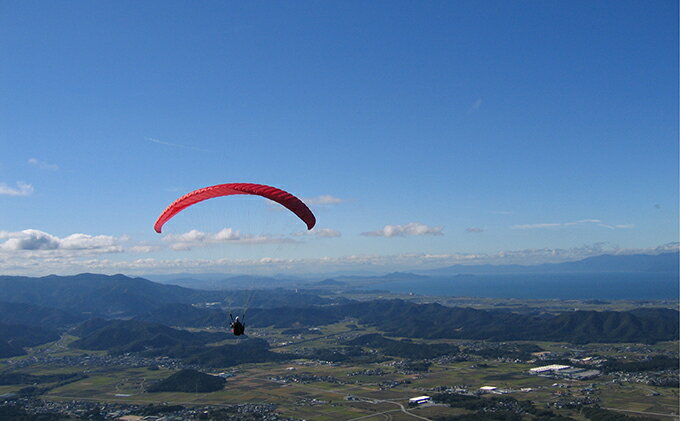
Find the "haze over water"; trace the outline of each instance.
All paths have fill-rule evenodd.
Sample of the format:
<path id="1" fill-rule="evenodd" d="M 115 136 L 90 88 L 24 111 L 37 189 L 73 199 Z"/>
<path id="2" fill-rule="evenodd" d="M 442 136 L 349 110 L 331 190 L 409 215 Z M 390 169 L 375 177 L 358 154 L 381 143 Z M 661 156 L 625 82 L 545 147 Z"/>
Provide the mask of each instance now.
<path id="1" fill-rule="evenodd" d="M 421 295 L 532 299 L 589 299 L 612 300 L 645 300 L 678 299 L 678 283 L 677 274 L 663 273 L 642 274 L 632 273 L 607 273 L 605 274 L 520 274 L 498 275 L 466 275 L 443 278 L 436 278 L 426 282 L 418 281 L 396 281 L 378 285 L 376 289 L 384 289 L 393 292 L 412 293 Z"/>

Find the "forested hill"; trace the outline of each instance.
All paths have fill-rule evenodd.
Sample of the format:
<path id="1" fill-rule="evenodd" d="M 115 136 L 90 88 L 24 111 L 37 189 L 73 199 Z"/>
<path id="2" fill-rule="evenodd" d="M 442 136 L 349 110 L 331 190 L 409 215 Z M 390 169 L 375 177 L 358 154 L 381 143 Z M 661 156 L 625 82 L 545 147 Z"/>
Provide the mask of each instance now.
<path id="1" fill-rule="evenodd" d="M 678 311 L 669 309 L 649 309 L 626 312 L 602 311 L 575 311 L 562 313 L 556 316 L 548 315 L 537 316 L 499 311 L 444 306 L 437 304 L 418 304 L 397 300 L 378 300 L 367 302 L 359 302 L 337 306 L 309 309 L 309 317 L 284 309 L 253 312 L 251 322 L 255 325 L 270 325 L 285 327 L 282 322 L 287 321 L 289 326 L 298 325 L 312 325 L 311 321 L 320 320 L 322 324 L 348 317 L 356 318 L 362 323 L 372 325 L 392 336 L 435 339 L 440 338 L 492 340 L 496 341 L 515 340 L 547 340 L 579 343 L 596 342 L 636 342 L 653 343 L 658 341 L 677 340 L 679 335 Z M 276 318 L 275 314 L 284 315 Z"/>
<path id="2" fill-rule="evenodd" d="M 434 358 L 445 355 L 458 353 L 459 349 L 457 346 L 449 344 L 427 344 L 410 342 L 410 340 L 398 341 L 386 338 L 379 334 L 368 334 L 356 338 L 346 342 L 347 345 L 360 346 L 379 350 L 386 355 L 415 359 L 423 359 Z"/>
<path id="3" fill-rule="evenodd" d="M 31 326 L 39 326 L 51 328 L 58 328 L 75 324 L 84 321 L 87 317 L 81 313 L 73 312 L 47 307 L 39 306 L 23 303 L 16 303 L 0 302 L 0 322 L 8 324 L 19 324 Z"/>
<path id="4" fill-rule="evenodd" d="M 447 338 L 501 340 L 534 340 L 563 341 L 576 343 L 597 342 L 636 342 L 653 343 L 658 341 L 677 340 L 679 334 L 678 311 L 669 309 L 648 309 L 644 311 L 619 312 L 609 311 L 578 311 L 568 312 L 555 316 L 536 316 L 505 312 L 477 310 L 468 308 L 447 307 L 437 304 L 426 304 L 420 305 L 397 300 L 386 300 L 367 303 L 354 303 L 343 306 L 345 314 L 351 315 L 366 323 L 374 325 L 392 336 L 428 338 Z"/>
<path id="5" fill-rule="evenodd" d="M 93 350 L 108 350 L 115 353 L 136 352 L 149 348 L 159 348 L 190 344 L 203 344 L 222 341 L 234 337 L 224 332 L 211 333 L 205 332 L 192 332 L 174 329 L 163 325 L 132 320 L 111 320 L 93 319 L 81 325 L 71 333 L 81 338 L 71 344 L 72 347 Z"/>
<path id="6" fill-rule="evenodd" d="M 0 323 L 0 358 L 15 356 L 25 354 L 24 347 L 29 347 L 56 340 L 59 338 L 58 332 L 53 329 L 22 325 L 17 325 Z"/>
<path id="7" fill-rule="evenodd" d="M 421 338 L 477 339 L 502 341 L 511 340 L 549 340 L 582 343 L 593 342 L 638 342 L 651 343 L 659 341 L 677 340 L 679 334 L 678 311 L 670 309 L 642 309 L 624 312 L 608 311 L 571 311 L 556 315 L 534 315 L 492 310 L 479 310 L 461 307 L 448 307 L 437 304 L 417 304 L 400 300 L 376 300 L 364 302 L 354 302 L 340 305 L 293 308 L 251 309 L 248 313 L 246 324 L 253 327 L 273 326 L 278 328 L 319 326 L 337 322 L 347 318 L 356 319 L 362 323 L 374 326 L 391 336 Z M 164 307 L 162 312 L 156 311 L 145 315 L 151 321 L 182 326 L 193 326 L 226 324 L 228 314 L 217 310 L 203 310 L 177 304 Z"/>
<path id="8" fill-rule="evenodd" d="M 223 378 L 199 372 L 195 370 L 185 369 L 173 374 L 167 378 L 153 384 L 147 388 L 147 392 L 174 392 L 197 393 L 207 393 L 217 391 L 223 389 L 227 381 Z"/>

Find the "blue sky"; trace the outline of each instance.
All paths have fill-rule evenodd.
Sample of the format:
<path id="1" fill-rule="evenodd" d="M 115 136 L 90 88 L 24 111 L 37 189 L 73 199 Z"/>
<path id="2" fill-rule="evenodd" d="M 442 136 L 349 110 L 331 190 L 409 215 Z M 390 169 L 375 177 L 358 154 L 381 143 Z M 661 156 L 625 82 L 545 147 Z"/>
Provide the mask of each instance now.
<path id="1" fill-rule="evenodd" d="M 530 263 L 569 260 L 606 252 L 623 253 L 678 249 L 678 4 L 674 1 L 587 1 L 271 2 L 59 2 L 1 1 L 0 14 L 0 273 L 30 274 L 94 272 L 153 273 L 186 272 L 266 273 L 372 269 L 377 271 L 440 266 L 458 263 Z M 194 207 L 167 224 L 163 236 L 152 232 L 156 216 L 177 197 L 196 188 L 227 182 L 254 182 L 278 186 L 306 200 L 318 217 L 317 230 L 302 236 L 303 224 L 262 200 L 229 197 Z"/>

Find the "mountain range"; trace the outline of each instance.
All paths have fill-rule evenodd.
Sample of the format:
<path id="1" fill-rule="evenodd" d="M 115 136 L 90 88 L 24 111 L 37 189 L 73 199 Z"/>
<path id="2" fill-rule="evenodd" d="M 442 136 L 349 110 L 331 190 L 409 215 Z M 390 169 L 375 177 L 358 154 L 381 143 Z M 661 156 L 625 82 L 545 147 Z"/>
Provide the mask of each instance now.
<path id="1" fill-rule="evenodd" d="M 578 273 L 680 273 L 680 252 L 670 252 L 653 255 L 645 254 L 619 255 L 603 255 L 586 258 L 578 261 L 535 265 L 465 265 L 461 264 L 425 271 L 416 271 L 415 273 L 433 276 L 446 276 L 462 274 L 546 274 L 559 273 L 563 274 Z"/>
<path id="2" fill-rule="evenodd" d="M 76 331 L 83 347 L 104 347 L 99 349 L 135 350 L 149 347 L 176 348 L 175 353 L 185 358 L 200 350 L 202 361 L 223 361 L 231 348 L 203 350 L 205 340 L 220 340 L 216 338 L 187 337 L 165 326 L 226 326 L 231 305 L 238 311 L 249 304 L 251 308 L 246 319 L 249 326 L 285 328 L 319 326 L 340 321 L 348 317 L 397 337 L 481 339 L 492 340 L 547 340 L 581 342 L 651 342 L 678 339 L 678 311 L 668 309 L 643 309 L 624 312 L 602 311 L 574 311 L 557 314 L 530 315 L 501 311 L 446 307 L 435 304 L 418 304 L 396 300 L 355 301 L 336 295 L 332 291 L 354 289 L 368 285 L 408 282 L 429 285 L 439 279 L 455 285 L 467 282 L 480 286 L 484 271 L 515 272 L 501 278 L 505 286 L 517 292 L 519 281 L 511 276 L 525 270 L 530 275 L 547 273 L 534 281 L 552 289 L 556 283 L 544 282 L 551 273 L 618 273 L 667 274 L 659 285 L 674 285 L 671 297 L 677 300 L 678 252 L 655 255 L 601 256 L 574 262 L 534 266 L 452 266 L 423 274 L 395 273 L 371 277 L 344 277 L 306 282 L 305 289 L 264 289 L 256 291 L 240 290 L 207 291 L 157 283 L 146 279 L 119 275 L 84 274 L 69 276 L 52 275 L 44 277 L 0 276 L 0 356 L 20 355 L 24 348 L 57 339 L 60 331 L 94 317 L 107 319 L 136 318 L 135 322 L 119 322 L 89 321 Z M 593 283 L 588 279 L 578 281 L 577 277 L 567 277 L 566 286 L 576 290 L 581 281 L 589 288 Z M 645 275 L 642 283 L 634 279 L 639 288 L 653 289 L 654 282 Z M 131 341 L 115 342 L 126 334 Z M 262 358 L 272 357 L 262 350 Z"/>

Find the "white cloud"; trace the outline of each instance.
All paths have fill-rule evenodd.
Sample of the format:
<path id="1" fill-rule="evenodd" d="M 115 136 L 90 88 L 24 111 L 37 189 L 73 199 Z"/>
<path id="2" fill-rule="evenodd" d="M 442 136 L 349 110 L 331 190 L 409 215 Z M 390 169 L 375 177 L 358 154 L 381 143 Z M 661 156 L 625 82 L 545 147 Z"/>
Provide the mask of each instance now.
<path id="1" fill-rule="evenodd" d="M 50 170 L 58 170 L 59 166 L 55 164 L 49 163 L 45 161 L 38 160 L 37 158 L 28 158 L 28 163 L 41 169 Z"/>
<path id="2" fill-rule="evenodd" d="M 17 187 L 13 188 L 9 186 L 5 183 L 0 183 L 0 195 L 21 196 L 27 196 L 31 195 L 34 191 L 33 185 L 27 183 L 21 182 L 17 182 Z"/>
<path id="3" fill-rule="evenodd" d="M 213 240 L 217 242 L 229 241 L 242 240 L 244 239 L 239 232 L 234 230 L 231 228 L 225 228 L 213 235 Z"/>
<path id="4" fill-rule="evenodd" d="M 479 110 L 483 102 L 481 98 L 476 99 L 474 102 L 470 107 L 469 112 L 475 112 Z"/>
<path id="5" fill-rule="evenodd" d="M 321 228 L 317 230 L 313 230 L 318 237 L 325 238 L 334 238 L 339 237 L 342 235 L 339 231 L 328 228 Z"/>
<path id="6" fill-rule="evenodd" d="M 41 231 L 35 230 L 25 230 L 20 232 L 10 233 L 6 232 L 0 233 L 0 238 L 4 238 L 7 240 L 0 244 L 0 250 L 10 251 L 31 250 L 54 250 L 59 248 L 59 239 L 56 237 Z"/>
<path id="7" fill-rule="evenodd" d="M 284 237 L 269 236 L 261 235 L 257 236 L 249 235 L 243 235 L 238 231 L 231 228 L 225 228 L 216 233 L 208 233 L 196 230 L 192 230 L 188 232 L 180 234 L 169 234 L 164 237 L 163 241 L 167 242 L 172 250 L 181 251 L 185 251 L 197 247 L 204 247 L 209 245 L 222 243 L 241 244 L 274 244 L 297 243 L 297 241 Z"/>
<path id="8" fill-rule="evenodd" d="M 330 228 L 315 228 L 309 231 L 296 232 L 292 234 L 292 236 L 299 237 L 308 237 L 329 238 L 334 238 L 341 237 L 342 234 L 338 231 Z"/>
<path id="9" fill-rule="evenodd" d="M 635 225 L 633 224 L 623 224 L 611 225 L 602 223 L 600 226 L 610 229 L 614 230 L 619 229 L 631 229 L 635 227 Z"/>
<path id="10" fill-rule="evenodd" d="M 398 237 L 411 236 L 434 235 L 443 235 L 443 226 L 428 226 L 424 224 L 415 222 L 412 222 L 405 225 L 387 225 L 379 230 L 361 233 L 363 234 L 360 235 L 378 237 Z"/>
<path id="11" fill-rule="evenodd" d="M 613 230 L 620 229 L 629 229 L 634 228 L 634 224 L 616 224 L 614 225 L 605 223 L 598 219 L 585 219 L 583 220 L 575 221 L 571 222 L 551 223 L 528 224 L 518 225 L 514 225 L 509 228 L 514 229 L 532 229 L 555 228 L 560 228 L 580 225 L 591 224 L 596 224 L 599 226 Z"/>
<path id="12" fill-rule="evenodd" d="M 331 195 L 320 195 L 320 196 L 309 198 L 304 198 L 303 200 L 306 204 L 313 205 L 326 205 L 343 203 L 345 200 L 335 197 Z"/>
<path id="13" fill-rule="evenodd" d="M 123 251 L 123 247 L 119 243 L 120 240 L 111 236 L 99 235 L 95 236 L 77 233 L 61 238 L 39 230 L 32 229 L 29 229 L 17 232 L 8 232 L 4 231 L 0 232 L 0 240 L 6 240 L 0 244 L 0 252 L 9 253 L 16 253 L 47 252 L 52 255 L 67 255 L 73 253 L 87 253 L 91 254 L 108 253 L 118 253 Z"/>
<path id="14" fill-rule="evenodd" d="M 102 250 L 107 252 L 112 251 L 119 251 L 120 247 L 117 243 L 117 239 L 111 236 L 100 235 L 96 236 L 85 234 L 72 234 L 60 240 L 60 248 L 71 250 Z"/>
<path id="15" fill-rule="evenodd" d="M 585 219 L 581 220 L 572 222 L 546 223 L 529 224 L 515 225 L 511 226 L 511 229 L 532 229 L 553 228 L 557 228 L 571 226 L 586 224 L 595 223 L 601 223 L 600 219 Z"/>
<path id="16" fill-rule="evenodd" d="M 168 234 L 162 239 L 167 242 L 175 243 L 179 243 L 202 242 L 207 238 L 208 234 L 197 230 L 192 230 L 186 233 L 178 234 Z"/>

